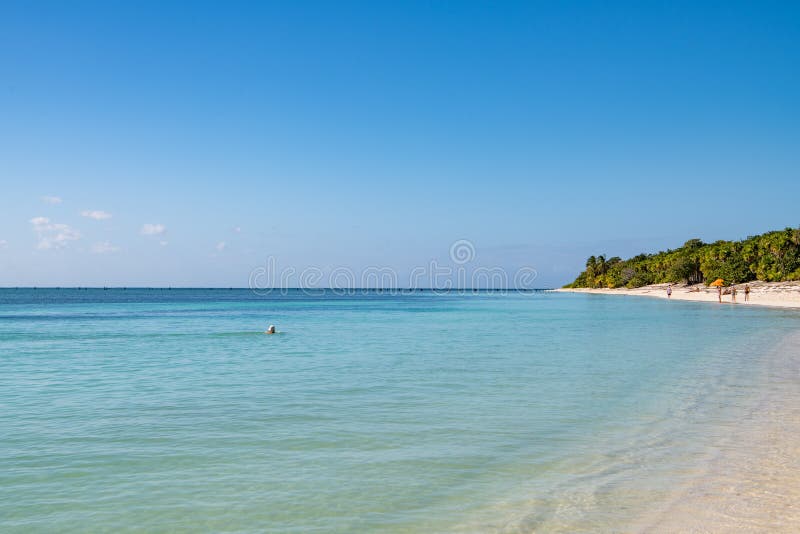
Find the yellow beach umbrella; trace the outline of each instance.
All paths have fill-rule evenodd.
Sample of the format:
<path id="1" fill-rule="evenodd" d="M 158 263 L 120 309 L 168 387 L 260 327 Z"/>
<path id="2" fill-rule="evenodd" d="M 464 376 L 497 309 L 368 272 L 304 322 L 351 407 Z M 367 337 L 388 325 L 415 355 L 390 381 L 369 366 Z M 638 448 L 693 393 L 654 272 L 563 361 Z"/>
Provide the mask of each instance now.
<path id="1" fill-rule="evenodd" d="M 724 280 L 721 278 L 719 278 L 710 284 L 708 285 L 712 286 L 721 287 L 719 286 L 724 286 Z"/>

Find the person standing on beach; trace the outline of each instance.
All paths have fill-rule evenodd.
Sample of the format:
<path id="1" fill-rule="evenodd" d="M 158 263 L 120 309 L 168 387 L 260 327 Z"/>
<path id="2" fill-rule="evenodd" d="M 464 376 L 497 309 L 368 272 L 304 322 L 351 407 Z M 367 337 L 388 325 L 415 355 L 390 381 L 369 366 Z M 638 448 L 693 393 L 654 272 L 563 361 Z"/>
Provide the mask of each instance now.
<path id="1" fill-rule="evenodd" d="M 720 285 L 718 285 L 718 300 L 720 304 L 723 301 L 721 300 L 722 294 L 722 286 Z"/>
<path id="2" fill-rule="evenodd" d="M 669 284 L 667 289 L 667 293 L 668 299 L 671 299 L 672 290 L 672 286 L 673 285 Z"/>
<path id="3" fill-rule="evenodd" d="M 735 286 L 733 284 L 731 287 L 731 298 L 732 302 L 736 302 L 736 296 L 737 290 Z"/>
<path id="4" fill-rule="evenodd" d="M 745 302 L 748 302 L 749 300 L 750 293 L 751 289 L 749 285 L 750 284 L 746 284 L 744 289 L 745 297 Z"/>

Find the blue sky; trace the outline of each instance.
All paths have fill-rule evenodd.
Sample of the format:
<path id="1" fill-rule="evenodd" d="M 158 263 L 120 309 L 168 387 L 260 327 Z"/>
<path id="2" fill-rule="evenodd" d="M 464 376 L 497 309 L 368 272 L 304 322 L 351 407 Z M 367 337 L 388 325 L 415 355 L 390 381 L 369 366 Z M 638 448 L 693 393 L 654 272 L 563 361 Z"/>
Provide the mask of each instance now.
<path id="1" fill-rule="evenodd" d="M 800 8 L 793 2 L 400 2 L 172 3 L 3 2 L 0 15 L 0 285 L 159 285 L 246 286 L 250 272 L 273 256 L 281 266 L 360 269 L 386 265 L 403 273 L 434 259 L 446 261 L 451 243 L 464 238 L 475 244 L 475 266 L 535 267 L 540 286 L 559 285 L 573 279 L 589 254 L 627 255 L 678 246 L 689 238 L 732 239 L 800 223 L 796 202 L 800 193 Z"/>

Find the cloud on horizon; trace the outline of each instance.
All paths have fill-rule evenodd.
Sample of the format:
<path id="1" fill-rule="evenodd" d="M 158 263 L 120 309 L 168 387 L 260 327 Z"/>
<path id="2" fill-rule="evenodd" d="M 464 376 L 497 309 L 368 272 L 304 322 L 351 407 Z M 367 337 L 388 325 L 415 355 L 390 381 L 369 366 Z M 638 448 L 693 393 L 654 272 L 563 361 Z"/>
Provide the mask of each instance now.
<path id="1" fill-rule="evenodd" d="M 78 231 L 65 224 L 57 223 L 52 223 L 49 218 L 40 216 L 29 219 L 38 237 L 37 249 L 43 250 L 63 248 L 68 245 L 70 241 L 80 240 L 81 235 Z"/>
<path id="2" fill-rule="evenodd" d="M 112 214 L 101 210 L 85 210 L 81 212 L 81 216 L 97 220 L 103 220 L 112 218 Z"/>
<path id="3" fill-rule="evenodd" d="M 62 199 L 60 197 L 47 195 L 40 198 L 45 203 L 54 205 L 62 203 Z"/>
<path id="4" fill-rule="evenodd" d="M 162 224 L 148 224 L 143 225 L 140 232 L 143 235 L 153 235 L 151 236 L 159 235 L 163 235 L 166 231 L 166 227 Z"/>

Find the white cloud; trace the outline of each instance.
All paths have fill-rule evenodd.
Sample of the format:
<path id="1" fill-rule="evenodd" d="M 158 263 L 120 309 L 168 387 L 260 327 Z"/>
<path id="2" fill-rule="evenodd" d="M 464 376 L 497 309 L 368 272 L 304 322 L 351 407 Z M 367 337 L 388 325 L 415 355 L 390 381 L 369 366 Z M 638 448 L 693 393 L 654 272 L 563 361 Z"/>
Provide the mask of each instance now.
<path id="1" fill-rule="evenodd" d="M 141 235 L 163 235 L 166 231 L 166 227 L 162 224 L 144 224 L 141 229 Z"/>
<path id="2" fill-rule="evenodd" d="M 158 243 L 162 246 L 166 246 L 168 243 L 168 241 L 163 240 Z"/>
<path id="3" fill-rule="evenodd" d="M 4 248 L 7 247 L 8 243 L 8 241 L 3 239 L 4 240 L 0 240 L 0 248 Z"/>
<path id="4" fill-rule="evenodd" d="M 101 220 L 110 219 L 113 215 L 109 213 L 101 210 L 85 210 L 81 212 L 81 216 L 97 220 Z"/>
<path id="5" fill-rule="evenodd" d="M 220 252 L 224 250 L 226 246 L 226 244 L 223 240 L 216 245 L 216 250 Z"/>
<path id="6" fill-rule="evenodd" d="M 40 199 L 44 202 L 48 204 L 53 204 L 53 205 L 62 203 L 62 199 L 60 197 L 56 196 L 44 196 Z"/>
<path id="7" fill-rule="evenodd" d="M 92 253 L 98 254 L 102 254 L 115 252 L 119 250 L 119 247 L 113 246 L 110 242 L 107 241 L 103 242 L 99 242 L 94 244 L 91 249 Z"/>
<path id="8" fill-rule="evenodd" d="M 74 241 L 81 238 L 80 233 L 76 230 L 65 224 L 53 223 L 46 217 L 35 217 L 29 220 L 33 227 L 34 231 L 37 233 L 39 241 L 36 248 L 44 250 L 55 248 L 61 248 L 67 245 L 70 241 Z"/>
<path id="9" fill-rule="evenodd" d="M 233 228 L 233 231 L 236 233 L 240 233 L 241 231 L 241 227 L 237 226 Z"/>

